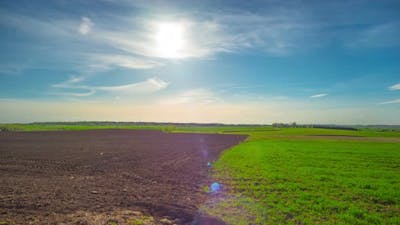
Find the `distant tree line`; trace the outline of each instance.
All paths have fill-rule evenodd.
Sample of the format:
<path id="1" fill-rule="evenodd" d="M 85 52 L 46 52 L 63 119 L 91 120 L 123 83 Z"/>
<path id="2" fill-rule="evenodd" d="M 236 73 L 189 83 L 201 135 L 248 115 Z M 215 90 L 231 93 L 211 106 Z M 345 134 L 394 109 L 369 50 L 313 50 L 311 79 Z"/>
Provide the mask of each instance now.
<path id="1" fill-rule="evenodd" d="M 291 122 L 293 123 L 274 123 L 271 125 L 275 128 L 279 128 L 290 127 L 305 127 L 305 125 L 299 125 L 295 122 Z"/>
<path id="2" fill-rule="evenodd" d="M 275 128 L 315 128 L 331 129 L 346 130 L 358 130 L 358 129 L 351 126 L 333 125 L 327 125 L 309 124 L 298 124 L 295 122 L 291 122 L 293 123 L 274 123 L 271 125 Z"/>

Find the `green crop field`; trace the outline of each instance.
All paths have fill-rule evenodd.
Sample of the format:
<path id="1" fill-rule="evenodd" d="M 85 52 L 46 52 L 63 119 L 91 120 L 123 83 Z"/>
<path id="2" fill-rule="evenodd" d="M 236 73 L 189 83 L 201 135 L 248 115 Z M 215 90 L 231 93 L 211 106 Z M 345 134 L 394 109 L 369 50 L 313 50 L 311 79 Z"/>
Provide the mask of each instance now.
<path id="1" fill-rule="evenodd" d="M 232 194 L 239 194 L 252 199 L 254 203 L 254 209 L 250 208 L 256 216 L 255 221 L 265 224 L 400 224 L 400 143 L 385 143 L 329 140 L 266 140 L 248 141 L 225 152 L 215 166 L 216 178 L 230 187 Z"/>
<path id="2" fill-rule="evenodd" d="M 249 138 L 244 142 L 223 153 L 219 160 L 214 164 L 214 178 L 222 183 L 228 193 L 219 198 L 215 203 L 204 206 L 204 210 L 219 217 L 232 224 L 386 224 L 400 224 L 400 145 L 399 132 L 380 132 L 372 130 L 351 131 L 303 128 L 286 128 L 273 131 L 249 132 Z"/>
<path id="3" fill-rule="evenodd" d="M 244 134 L 248 135 L 247 140 L 223 153 L 218 161 L 213 163 L 212 178 L 223 185 L 223 191 L 219 195 L 210 194 L 210 200 L 200 207 L 202 211 L 221 218 L 229 224 L 400 224 L 400 131 L 381 131 L 376 129 L 344 130 L 305 128 L 274 128 L 270 126 L 205 126 L 129 125 L 90 125 L 84 124 L 76 125 L 11 124 L 2 126 L 8 130 L 22 130 L 26 131 L 43 130 L 71 130 L 116 128 L 121 129 L 154 129 L 169 132 L 198 132 Z"/>

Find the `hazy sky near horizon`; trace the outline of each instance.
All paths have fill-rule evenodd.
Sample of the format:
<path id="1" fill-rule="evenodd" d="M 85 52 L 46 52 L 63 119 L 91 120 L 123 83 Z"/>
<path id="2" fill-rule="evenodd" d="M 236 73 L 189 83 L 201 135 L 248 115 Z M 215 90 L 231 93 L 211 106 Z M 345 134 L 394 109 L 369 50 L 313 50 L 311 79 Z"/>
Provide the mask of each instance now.
<path id="1" fill-rule="evenodd" d="M 89 120 L 128 121 L 251 123 L 291 122 L 306 123 L 369 124 L 400 124 L 400 1 L 279 1 L 275 0 L 255 1 L 165 1 L 91 0 L 75 1 L 56 0 L 18 1 L 5 0 L 0 2 L 0 122 L 69 121 Z"/>

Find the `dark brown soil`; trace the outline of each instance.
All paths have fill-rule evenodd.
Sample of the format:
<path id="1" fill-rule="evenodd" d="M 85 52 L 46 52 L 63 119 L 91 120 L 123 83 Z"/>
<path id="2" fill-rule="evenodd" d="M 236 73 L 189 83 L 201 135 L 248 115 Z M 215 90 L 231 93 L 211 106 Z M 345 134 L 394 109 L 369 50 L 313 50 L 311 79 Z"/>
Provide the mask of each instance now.
<path id="1" fill-rule="evenodd" d="M 211 183 L 206 162 L 215 160 L 222 151 L 244 140 L 245 136 L 209 134 L 169 134 L 156 131 L 110 130 L 94 130 L 88 131 L 24 132 L 0 132 L 0 221 L 10 221 L 16 224 L 86 224 L 80 220 L 74 220 L 74 214 L 81 212 L 99 214 L 126 210 L 153 216 L 157 223 L 157 218 L 166 218 L 177 224 L 190 224 L 198 215 L 198 206 L 208 198 L 202 187 Z M 204 221 L 213 221 L 205 217 Z"/>

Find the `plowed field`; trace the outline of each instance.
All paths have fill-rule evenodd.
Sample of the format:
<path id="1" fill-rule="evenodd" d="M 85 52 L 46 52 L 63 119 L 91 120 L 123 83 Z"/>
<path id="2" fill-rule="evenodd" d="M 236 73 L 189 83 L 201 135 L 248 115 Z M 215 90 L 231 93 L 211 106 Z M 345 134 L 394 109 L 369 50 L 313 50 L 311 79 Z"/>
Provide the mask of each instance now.
<path id="1" fill-rule="evenodd" d="M 222 151 L 244 140 L 245 136 L 213 134 L 171 134 L 155 131 L 113 130 L 94 130 L 88 131 L 24 132 L 0 132 L 0 221 L 10 221 L 16 224 L 92 224 L 87 218 L 98 219 L 98 225 L 105 222 L 99 218 L 116 216 L 121 211 L 122 219 L 137 215 L 148 215 L 153 218 L 152 223 L 162 223 L 191 224 L 198 215 L 198 206 L 207 199 L 208 195 L 203 188 L 211 183 L 207 163 L 215 160 Z"/>

